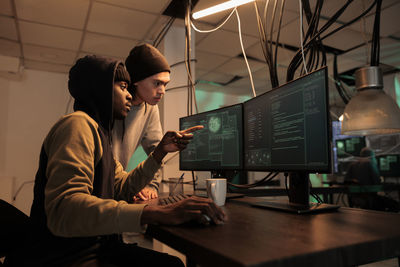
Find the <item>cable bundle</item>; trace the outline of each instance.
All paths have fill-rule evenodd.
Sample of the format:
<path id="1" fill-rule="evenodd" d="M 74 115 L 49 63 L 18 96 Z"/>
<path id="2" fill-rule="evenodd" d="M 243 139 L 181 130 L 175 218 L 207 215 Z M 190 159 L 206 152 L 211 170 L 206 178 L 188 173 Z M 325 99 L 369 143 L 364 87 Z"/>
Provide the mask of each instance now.
<path id="1" fill-rule="evenodd" d="M 326 64 L 326 58 L 324 48 L 322 44 L 322 41 L 333 34 L 352 24 L 367 14 L 374 7 L 378 0 L 374 1 L 365 11 L 355 18 L 332 31 L 327 34 L 321 35 L 335 22 L 336 22 L 346 9 L 354 0 L 348 0 L 319 30 L 317 23 L 320 19 L 320 14 L 323 4 L 323 0 L 318 0 L 314 11 L 312 14 L 308 0 L 302 0 L 302 6 L 308 22 L 308 29 L 303 41 L 303 49 L 307 62 L 302 72 L 306 69 L 309 71 L 316 69 Z M 290 63 L 287 72 L 287 81 L 293 80 L 296 71 L 302 62 L 302 49 L 298 49 L 298 50 Z M 322 53 L 322 58 L 321 63 L 319 60 L 319 53 Z"/>
<path id="2" fill-rule="evenodd" d="M 195 113 L 197 114 L 198 113 L 198 109 L 195 92 L 195 84 L 193 78 L 191 66 L 191 22 L 190 24 L 191 9 L 192 5 L 191 0 L 189 0 L 186 9 L 184 23 L 185 21 L 185 64 L 187 72 L 188 78 L 188 87 L 187 110 L 187 114 L 192 116 L 193 112 L 193 99 L 194 101 Z"/>
<path id="3" fill-rule="evenodd" d="M 276 0 L 273 6 L 271 13 L 271 23 L 270 28 L 268 33 L 267 23 L 269 3 L 269 0 L 266 0 L 264 8 L 263 16 L 261 17 L 257 3 L 255 1 L 254 3 L 259 32 L 259 35 L 263 53 L 264 56 L 269 69 L 270 78 L 273 89 L 274 88 L 279 86 L 279 81 L 277 73 L 277 60 L 279 39 L 285 1 L 286 0 L 282 0 L 281 2 L 278 21 L 278 29 L 275 41 L 273 39 L 273 33 L 275 18 L 277 14 L 278 0 Z M 275 43 L 275 49 L 273 52 L 273 46 Z"/>

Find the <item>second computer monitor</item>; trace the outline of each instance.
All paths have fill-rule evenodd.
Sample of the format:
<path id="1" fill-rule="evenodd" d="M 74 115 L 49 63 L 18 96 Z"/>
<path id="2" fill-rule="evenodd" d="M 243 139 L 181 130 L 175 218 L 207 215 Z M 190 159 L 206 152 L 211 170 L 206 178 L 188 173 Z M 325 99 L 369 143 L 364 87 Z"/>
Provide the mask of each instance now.
<path id="1" fill-rule="evenodd" d="M 238 104 L 181 118 L 180 119 L 180 129 L 182 130 L 197 125 L 203 125 L 204 129 L 195 132 L 193 140 L 189 144 L 186 149 L 180 152 L 180 170 L 201 170 L 208 171 L 231 170 L 241 170 L 243 167 L 243 127 L 242 104 Z"/>
<path id="2" fill-rule="evenodd" d="M 359 136 L 355 137 L 350 137 L 343 139 L 337 139 L 336 141 L 337 155 L 338 158 L 344 158 L 353 156 L 356 157 L 360 156 L 360 153 L 363 148 L 366 147 L 366 138 L 363 136 Z"/>
<path id="3" fill-rule="evenodd" d="M 243 104 L 244 128 L 244 156 L 244 166 L 245 170 L 262 171 L 302 171 L 311 173 L 318 172 L 330 172 L 331 165 L 330 156 L 330 141 L 327 82 L 327 71 L 325 67 L 247 101 Z"/>
<path id="4" fill-rule="evenodd" d="M 386 177 L 400 177 L 400 155 L 398 154 L 390 154 L 386 155 L 381 155 L 377 156 L 377 160 L 379 171 L 381 176 Z"/>

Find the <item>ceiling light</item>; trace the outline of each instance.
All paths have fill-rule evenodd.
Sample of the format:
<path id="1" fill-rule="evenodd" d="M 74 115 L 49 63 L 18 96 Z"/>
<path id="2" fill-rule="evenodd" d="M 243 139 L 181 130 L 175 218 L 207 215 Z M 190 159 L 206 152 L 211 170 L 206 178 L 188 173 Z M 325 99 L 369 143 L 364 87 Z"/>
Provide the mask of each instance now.
<path id="1" fill-rule="evenodd" d="M 231 0 L 205 9 L 197 12 L 193 13 L 192 17 L 195 19 L 197 19 L 213 14 L 232 8 L 251 2 L 255 1 L 253 0 Z"/>
<path id="2" fill-rule="evenodd" d="M 383 83 L 382 70 L 377 66 L 369 66 L 358 69 L 355 73 L 355 77 L 357 93 L 346 106 L 343 115 L 342 134 L 349 135 L 364 135 L 387 134 L 400 132 L 400 109 L 395 101 L 383 91 Z"/>

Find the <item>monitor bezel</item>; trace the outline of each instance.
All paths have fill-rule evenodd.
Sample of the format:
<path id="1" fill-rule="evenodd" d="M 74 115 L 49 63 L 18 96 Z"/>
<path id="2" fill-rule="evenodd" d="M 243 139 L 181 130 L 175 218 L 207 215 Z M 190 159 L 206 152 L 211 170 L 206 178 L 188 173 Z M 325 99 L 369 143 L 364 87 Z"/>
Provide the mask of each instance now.
<path id="1" fill-rule="evenodd" d="M 304 78 L 314 74 L 318 72 L 324 72 L 325 86 L 326 125 L 325 124 L 327 136 L 325 146 L 327 150 L 327 164 L 318 166 L 304 166 L 304 168 L 299 168 L 292 166 L 283 167 L 267 166 L 249 166 L 246 164 L 245 155 L 243 155 L 243 168 L 248 171 L 263 172 L 295 172 L 318 173 L 332 173 L 332 144 L 331 119 L 329 111 L 329 95 L 328 78 L 328 74 L 327 65 L 317 70 L 315 70 L 293 80 L 288 82 L 260 95 L 248 100 L 243 103 L 243 117 L 245 120 L 245 113 L 246 111 L 245 106 L 248 105 L 257 98 L 270 94 L 275 91 L 279 90 L 283 87 L 290 85 Z M 243 153 L 246 154 L 246 145 L 244 140 L 243 145 Z M 246 136 L 245 129 L 245 123 L 243 123 L 243 135 Z"/>
<path id="2" fill-rule="evenodd" d="M 244 170 L 244 130 L 243 125 L 244 127 L 243 116 L 243 103 L 236 103 L 238 104 L 234 104 L 226 106 L 216 109 L 203 112 L 183 117 L 179 118 L 179 129 L 181 126 L 181 122 L 185 119 L 191 117 L 208 115 L 206 114 L 225 110 L 240 106 L 241 114 L 241 126 L 240 128 L 242 140 L 239 155 L 240 166 L 238 167 L 234 166 L 230 167 L 226 166 L 222 168 L 211 168 L 206 166 L 198 168 L 182 168 L 182 162 L 181 151 L 179 154 L 179 169 L 182 171 L 212 171 L 210 172 L 217 171 L 223 171 L 230 170 L 228 171 L 235 170 L 240 171 Z"/>

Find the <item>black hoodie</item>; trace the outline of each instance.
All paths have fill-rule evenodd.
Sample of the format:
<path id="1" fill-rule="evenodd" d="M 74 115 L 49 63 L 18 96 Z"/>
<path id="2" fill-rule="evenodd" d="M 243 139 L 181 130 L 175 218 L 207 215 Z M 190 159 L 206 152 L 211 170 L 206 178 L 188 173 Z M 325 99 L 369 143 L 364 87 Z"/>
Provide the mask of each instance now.
<path id="1" fill-rule="evenodd" d="M 111 146 L 111 131 L 113 123 L 113 88 L 115 73 L 117 66 L 123 63 L 109 59 L 95 56 L 88 56 L 79 59 L 71 69 L 69 75 L 68 87 L 71 94 L 75 98 L 74 111 L 82 111 L 86 113 L 99 124 L 98 131 L 101 140 L 103 152 L 102 157 L 95 167 L 93 187 L 92 195 L 96 196 L 103 199 L 112 199 L 114 194 L 115 164 L 112 153 Z M 35 178 L 34 195 L 34 199 L 31 210 L 32 234 L 30 243 L 36 243 L 36 249 L 47 250 L 47 259 L 39 258 L 40 265 L 52 265 L 57 263 L 57 259 L 62 259 L 63 263 L 69 255 L 75 255 L 74 251 L 78 251 L 92 247 L 100 241 L 99 237 L 69 238 L 59 237 L 52 234 L 47 225 L 47 219 L 45 209 L 45 189 L 47 181 L 46 173 L 49 159 L 43 144 L 41 151 L 38 171 Z M 35 253 L 43 256 L 42 252 L 36 251 Z M 33 258 L 29 258 L 30 262 L 34 262 Z M 31 255 L 34 257 L 38 255 Z"/>
<path id="2" fill-rule="evenodd" d="M 101 125 L 104 130 L 108 132 L 111 130 L 113 122 L 112 115 L 113 91 L 114 78 L 117 65 L 123 63 L 106 58 L 99 57 L 94 55 L 92 56 L 87 56 L 78 60 L 74 66 L 70 70 L 69 75 L 68 88 L 71 95 L 75 100 L 74 106 L 74 110 L 82 110 L 88 114 L 97 122 Z"/>

